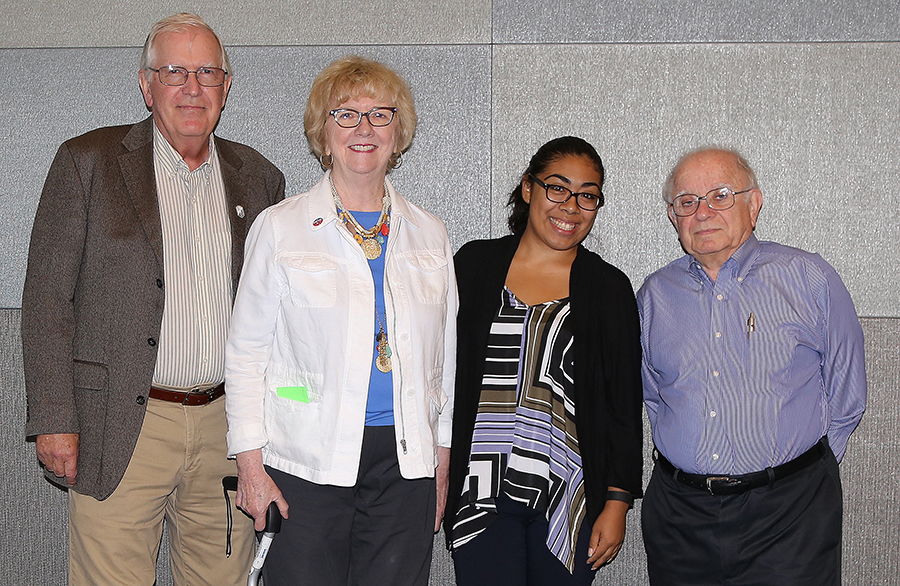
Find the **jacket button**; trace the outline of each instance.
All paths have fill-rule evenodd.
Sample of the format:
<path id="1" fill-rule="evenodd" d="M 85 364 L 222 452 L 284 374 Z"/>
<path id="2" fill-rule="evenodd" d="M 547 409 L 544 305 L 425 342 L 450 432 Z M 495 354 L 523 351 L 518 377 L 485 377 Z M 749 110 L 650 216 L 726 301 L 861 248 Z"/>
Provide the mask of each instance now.
<path id="1" fill-rule="evenodd" d="M 156 284 L 158 288 L 162 288 L 163 286 L 163 282 L 160 278 L 156 279 Z"/>
<path id="2" fill-rule="evenodd" d="M 145 397 L 140 395 L 136 397 L 136 403 L 139 405 L 144 405 L 146 401 Z"/>
<path id="3" fill-rule="evenodd" d="M 149 345 L 150 346 L 152 347 L 156 345 L 156 341 L 155 339 L 151 337 L 150 339 L 149 337 L 147 341 Z"/>

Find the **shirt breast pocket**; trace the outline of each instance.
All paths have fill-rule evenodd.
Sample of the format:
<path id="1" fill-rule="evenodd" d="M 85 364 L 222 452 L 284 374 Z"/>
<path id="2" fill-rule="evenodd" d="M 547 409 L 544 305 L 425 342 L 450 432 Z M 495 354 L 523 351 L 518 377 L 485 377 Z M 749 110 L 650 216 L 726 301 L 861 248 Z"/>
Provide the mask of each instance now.
<path id="1" fill-rule="evenodd" d="M 790 374 L 795 353 L 800 344 L 797 333 L 786 327 L 767 330 L 757 329 L 749 335 L 745 346 L 744 367 L 749 381 L 766 381 L 765 390 L 770 393 L 777 394 L 782 392 L 784 383 Z"/>
<path id="2" fill-rule="evenodd" d="M 424 304 L 441 304 L 446 302 L 449 285 L 449 276 L 448 272 L 449 262 L 443 251 L 412 251 L 404 254 L 412 285 L 417 300 Z"/>
<path id="3" fill-rule="evenodd" d="M 335 306 L 337 294 L 337 274 L 340 265 L 335 258 L 321 253 L 295 253 L 284 259 L 291 300 L 294 306 L 302 308 L 326 308 Z"/>

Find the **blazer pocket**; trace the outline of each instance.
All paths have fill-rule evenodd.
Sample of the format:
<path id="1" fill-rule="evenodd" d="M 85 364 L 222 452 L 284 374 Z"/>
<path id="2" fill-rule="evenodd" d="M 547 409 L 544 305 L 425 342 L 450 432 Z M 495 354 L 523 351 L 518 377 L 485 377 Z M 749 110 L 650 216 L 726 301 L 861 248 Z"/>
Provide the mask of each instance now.
<path id="1" fill-rule="evenodd" d="M 74 393 L 80 436 L 78 457 L 79 465 L 79 476 L 83 475 L 87 469 L 93 469 L 95 474 L 99 474 L 99 467 L 107 440 L 107 415 L 110 398 L 109 389 L 109 370 L 105 364 L 76 360 L 73 364 L 73 377 Z"/>
<path id="2" fill-rule="evenodd" d="M 105 364 L 78 360 L 73 360 L 73 385 L 75 389 L 80 389 L 96 391 L 102 391 L 108 388 L 109 373 L 108 368 Z"/>

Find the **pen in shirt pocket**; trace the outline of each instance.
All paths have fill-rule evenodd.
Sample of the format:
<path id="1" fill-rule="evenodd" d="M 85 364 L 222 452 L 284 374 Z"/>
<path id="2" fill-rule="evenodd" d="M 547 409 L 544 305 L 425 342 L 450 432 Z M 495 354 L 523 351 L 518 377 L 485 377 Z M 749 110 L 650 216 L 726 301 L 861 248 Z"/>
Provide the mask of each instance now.
<path id="1" fill-rule="evenodd" d="M 747 323 L 747 335 L 749 341 L 750 335 L 755 329 L 755 317 L 753 312 L 751 311 L 748 318 Z"/>

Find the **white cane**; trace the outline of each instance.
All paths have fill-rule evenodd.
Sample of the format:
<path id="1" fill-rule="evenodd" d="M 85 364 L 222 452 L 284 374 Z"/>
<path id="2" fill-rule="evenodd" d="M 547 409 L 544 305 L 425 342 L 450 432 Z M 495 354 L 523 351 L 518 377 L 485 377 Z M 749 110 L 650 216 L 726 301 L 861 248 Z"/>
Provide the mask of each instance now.
<path id="1" fill-rule="evenodd" d="M 257 586 L 260 574 L 275 534 L 279 532 L 281 527 L 282 517 L 276 503 L 272 502 L 268 506 L 266 521 L 248 577 L 248 586 Z M 223 490 L 225 495 L 227 514 L 226 558 L 231 555 L 231 543 L 232 515 L 228 491 L 236 491 L 238 478 L 234 476 L 223 477 Z"/>
<path id="2" fill-rule="evenodd" d="M 250 571 L 248 579 L 248 586 L 256 586 L 267 555 L 275 534 L 279 532 L 281 527 L 282 517 L 276 503 L 272 502 L 268 506 L 266 522 Z"/>

